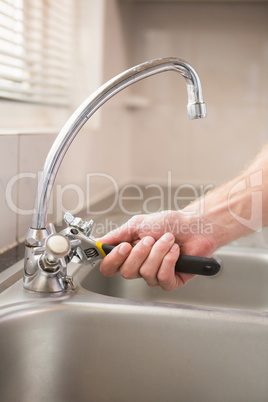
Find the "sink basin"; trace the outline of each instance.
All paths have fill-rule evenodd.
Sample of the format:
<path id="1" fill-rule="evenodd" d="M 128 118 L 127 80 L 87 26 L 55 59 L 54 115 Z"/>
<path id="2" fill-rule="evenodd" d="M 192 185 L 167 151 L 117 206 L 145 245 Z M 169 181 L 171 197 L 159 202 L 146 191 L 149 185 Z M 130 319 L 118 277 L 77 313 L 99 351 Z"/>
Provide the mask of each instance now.
<path id="1" fill-rule="evenodd" d="M 197 401 L 216 402 L 267 402 L 268 388 L 268 323 L 267 280 L 267 255 L 263 253 L 248 252 L 244 259 L 241 250 L 232 252 L 226 249 L 218 252 L 223 261 L 223 271 L 216 278 L 197 278 L 184 288 L 172 293 L 161 293 L 147 287 L 141 291 L 141 280 L 127 281 L 119 278 L 103 278 L 96 269 L 89 271 L 87 267 L 70 266 L 77 287 L 75 291 L 51 295 L 31 293 L 23 289 L 21 279 L 6 288 L 0 295 L 0 401 L 41 402 L 103 402 L 144 402 L 193 402 Z M 244 264 L 237 264 L 241 257 Z M 202 286 L 198 294 L 193 293 Z M 237 290 L 239 297 L 233 296 Z"/>
<path id="2" fill-rule="evenodd" d="M 143 279 L 129 280 L 123 279 L 119 274 L 111 278 L 106 278 L 96 269 L 89 271 L 82 280 L 82 286 L 88 290 L 110 296 L 135 300 L 155 302 L 163 302 L 203 306 L 246 309 L 261 311 L 268 311 L 268 254 L 264 250 L 245 248 L 225 247 L 215 253 L 215 257 L 220 259 L 222 264 L 222 269 L 219 274 L 213 277 L 197 277 L 186 285 L 171 292 L 166 292 L 159 288 L 149 288 Z"/>

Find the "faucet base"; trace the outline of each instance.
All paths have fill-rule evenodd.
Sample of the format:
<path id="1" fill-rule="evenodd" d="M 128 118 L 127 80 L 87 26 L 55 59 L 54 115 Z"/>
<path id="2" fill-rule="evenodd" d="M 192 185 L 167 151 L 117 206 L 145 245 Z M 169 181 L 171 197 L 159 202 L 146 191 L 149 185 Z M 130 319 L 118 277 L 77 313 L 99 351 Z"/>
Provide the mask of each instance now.
<path id="1" fill-rule="evenodd" d="M 56 275 L 54 274 L 49 274 L 41 271 L 41 268 L 39 272 L 38 270 L 34 275 L 29 276 L 26 274 L 24 274 L 23 283 L 24 288 L 31 291 L 45 293 L 49 293 L 62 292 L 68 290 L 68 284 L 64 277 L 63 277 L 59 271 Z"/>
<path id="2" fill-rule="evenodd" d="M 25 289 L 32 291 L 44 293 L 52 293 L 66 291 L 68 288 L 75 289 L 71 277 L 67 276 L 67 263 L 70 259 L 67 257 L 70 253 L 70 245 L 69 240 L 62 235 L 55 234 L 55 230 L 54 226 L 50 224 L 48 229 L 34 229 L 30 228 L 27 235 L 25 243 L 26 244 L 25 251 L 23 285 Z M 50 243 L 51 237 L 64 239 L 68 247 L 64 249 L 64 253 L 59 253 L 53 257 L 52 253 L 59 251 L 52 249 Z"/>

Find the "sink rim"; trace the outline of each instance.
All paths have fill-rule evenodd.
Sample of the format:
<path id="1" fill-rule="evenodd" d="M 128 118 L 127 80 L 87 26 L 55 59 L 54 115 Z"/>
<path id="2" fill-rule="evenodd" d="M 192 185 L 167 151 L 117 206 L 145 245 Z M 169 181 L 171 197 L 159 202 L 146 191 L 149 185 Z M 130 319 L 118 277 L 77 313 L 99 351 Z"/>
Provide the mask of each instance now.
<path id="1" fill-rule="evenodd" d="M 169 315 L 172 317 L 185 317 L 193 319 L 213 319 L 244 323 L 251 323 L 268 325 L 268 311 L 260 311 L 211 306 L 202 306 L 186 304 L 179 304 L 160 302 L 147 302 L 127 299 L 99 294 L 89 291 L 77 284 L 75 291 L 70 291 L 59 294 L 39 294 L 25 290 L 22 286 L 22 279 L 13 284 L 3 295 L 0 294 L 0 324 L 7 319 L 11 319 L 27 312 L 33 313 L 35 311 L 43 312 L 48 311 L 51 313 L 61 310 L 79 310 L 88 311 L 89 314 L 94 313 L 109 312 L 112 314 L 132 314 L 143 317 L 146 315 Z M 7 296 L 5 303 L 1 296 Z"/>
<path id="2" fill-rule="evenodd" d="M 23 288 L 22 280 L 23 272 L 23 259 L 0 274 L 0 286 L 4 284 L 5 286 L 4 290 L 0 291 L 0 320 L 8 311 L 23 310 L 24 306 L 35 306 L 39 308 L 55 308 L 55 306 L 62 304 L 64 308 L 78 306 L 84 306 L 84 308 L 94 307 L 100 310 L 104 308 L 119 312 L 123 309 L 127 308 L 129 312 L 136 309 L 140 309 L 147 313 L 152 313 L 167 310 L 173 314 L 177 314 L 176 311 L 193 317 L 195 316 L 220 315 L 223 319 L 228 316 L 235 320 L 238 318 L 241 320 L 268 320 L 268 310 L 260 310 L 214 306 L 200 305 L 194 304 L 151 301 L 142 301 L 113 296 L 110 296 L 85 289 L 81 284 L 85 276 L 88 276 L 89 271 L 97 268 L 87 267 L 73 263 L 69 263 L 68 270 L 69 274 L 74 276 L 75 290 L 73 291 L 62 292 L 51 294 L 31 292 Z M 254 248 L 244 247 L 226 246 L 220 249 L 221 253 L 236 254 L 240 253 L 243 255 L 250 252 L 251 256 L 255 253 L 268 256 L 267 250 Z"/>
<path id="3" fill-rule="evenodd" d="M 267 297 L 263 299 L 263 288 L 261 288 L 259 293 L 256 293 L 252 300 L 247 297 L 251 284 L 250 278 L 254 273 L 251 269 L 252 262 L 256 258 L 257 267 L 260 274 L 264 274 L 268 265 L 268 250 L 244 247 L 224 246 L 213 254 L 223 260 L 223 268 L 216 276 L 204 278 L 200 277 L 194 280 L 182 288 L 179 288 L 173 292 L 166 292 L 160 293 L 161 289 L 151 289 L 142 283 L 142 279 L 134 281 L 129 280 L 125 280 L 118 275 L 110 278 L 104 278 L 103 286 L 100 277 L 101 273 L 94 273 L 94 269 L 83 269 L 78 273 L 80 285 L 89 291 L 119 299 L 142 301 L 147 303 L 187 305 L 199 308 L 207 307 L 211 310 L 222 309 L 245 311 L 252 311 L 262 313 L 268 312 L 268 301 Z M 234 264 L 235 282 L 230 287 L 224 278 L 220 278 L 220 283 L 217 279 L 224 271 L 226 262 L 223 258 L 227 258 L 228 264 L 230 258 L 235 257 L 234 262 L 230 262 Z M 216 286 L 224 285 L 219 291 L 219 301 L 214 304 L 209 302 L 209 296 L 202 301 L 198 300 L 202 296 L 202 292 L 206 291 L 210 292 L 213 287 L 214 280 L 218 281 Z M 187 291 L 187 287 L 193 287 L 189 290 L 198 292 L 198 285 L 200 285 L 201 296 L 197 296 L 197 300 L 192 300 L 194 296 L 189 298 L 189 294 L 183 295 Z M 244 266 L 249 277 L 249 285 L 243 288 L 243 282 L 244 278 L 239 276 L 243 273 Z M 231 288 L 229 296 L 235 295 L 233 300 L 225 302 L 221 299 L 229 288 Z M 236 295 L 235 287 L 241 284 L 242 293 Z M 86 280 L 90 285 L 90 275 L 93 275 L 92 280 L 92 287 L 83 282 Z M 175 292 L 175 298 L 169 297 L 165 301 L 165 294 L 168 296 Z M 230 280 L 231 270 L 227 268 L 228 280 Z M 243 257 L 245 261 L 238 263 L 239 257 Z M 242 282 L 237 283 L 240 277 Z M 150 295 L 150 291 L 155 293 Z M 178 294 L 180 289 L 182 293 Z"/>

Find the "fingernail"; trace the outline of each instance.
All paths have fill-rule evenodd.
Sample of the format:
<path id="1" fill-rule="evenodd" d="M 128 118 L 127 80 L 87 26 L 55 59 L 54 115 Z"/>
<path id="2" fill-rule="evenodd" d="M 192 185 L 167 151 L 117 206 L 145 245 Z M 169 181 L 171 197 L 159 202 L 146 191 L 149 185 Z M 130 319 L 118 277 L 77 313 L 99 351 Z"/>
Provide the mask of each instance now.
<path id="1" fill-rule="evenodd" d="M 127 255 L 130 252 L 131 248 L 130 244 L 126 243 L 124 243 L 120 245 L 119 250 L 119 254 L 123 256 Z"/>
<path id="2" fill-rule="evenodd" d="M 173 243 L 175 244 L 171 247 L 170 252 L 176 252 L 178 250 L 179 246 L 177 243 Z"/>
<path id="3" fill-rule="evenodd" d="M 152 247 L 155 242 L 154 238 L 153 238 L 149 236 L 145 237 L 143 240 L 143 244 L 149 247 Z"/>
<path id="4" fill-rule="evenodd" d="M 164 242 L 169 242 L 174 241 L 174 236 L 173 234 L 168 232 L 169 233 L 165 233 L 161 238 L 161 240 L 166 241 Z"/>

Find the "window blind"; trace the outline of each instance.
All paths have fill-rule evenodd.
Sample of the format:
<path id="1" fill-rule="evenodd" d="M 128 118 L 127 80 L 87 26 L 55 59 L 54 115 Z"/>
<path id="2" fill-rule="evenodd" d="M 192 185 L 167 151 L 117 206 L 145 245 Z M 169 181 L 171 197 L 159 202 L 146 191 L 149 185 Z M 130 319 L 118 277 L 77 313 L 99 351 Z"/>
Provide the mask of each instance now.
<path id="1" fill-rule="evenodd" d="M 68 105 L 70 98 L 70 84 L 73 65 L 73 43 L 75 23 L 75 0 L 0 0 L 0 98 L 18 101 L 63 106 Z"/>

